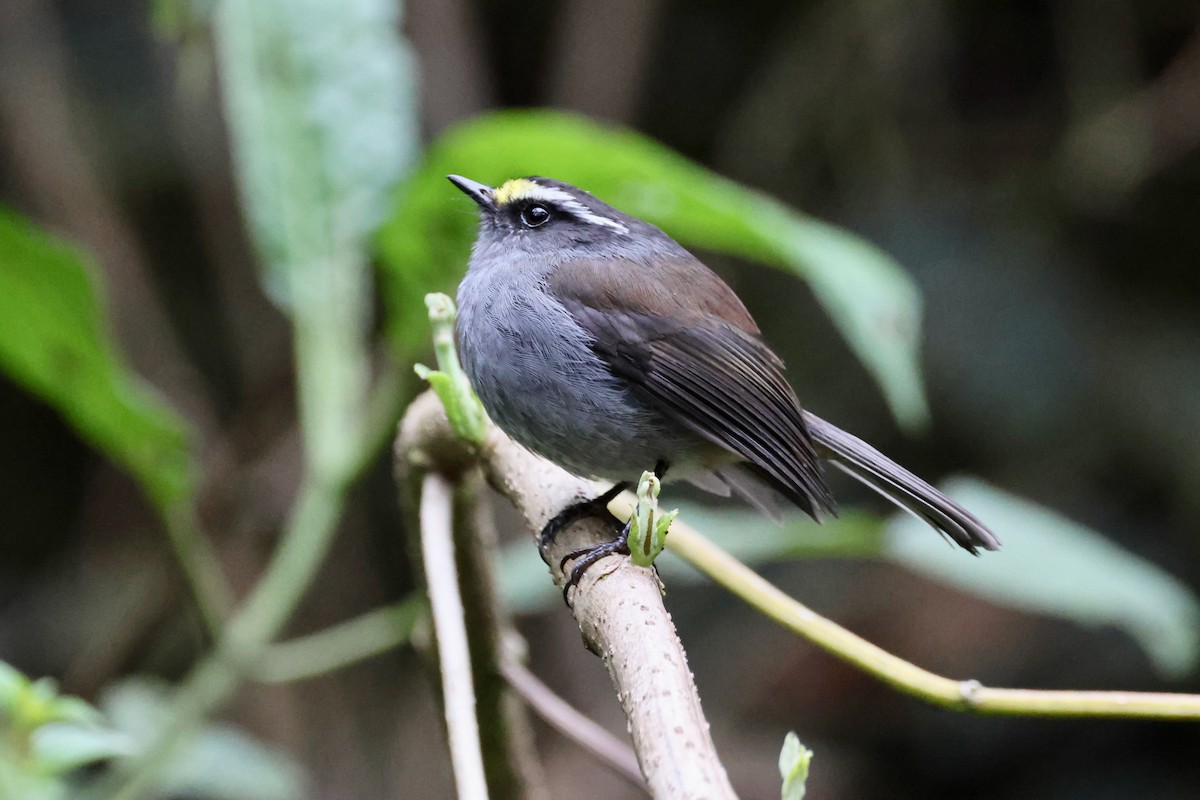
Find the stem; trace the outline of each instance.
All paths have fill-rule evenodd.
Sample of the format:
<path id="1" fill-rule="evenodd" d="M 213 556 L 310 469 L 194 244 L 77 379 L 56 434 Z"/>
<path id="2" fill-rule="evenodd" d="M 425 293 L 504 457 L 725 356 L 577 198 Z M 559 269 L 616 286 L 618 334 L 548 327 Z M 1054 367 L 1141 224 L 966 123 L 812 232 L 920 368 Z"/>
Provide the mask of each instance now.
<path id="1" fill-rule="evenodd" d="M 477 720 L 474 684 L 455 559 L 452 531 L 453 490 L 446 478 L 430 472 L 423 478 L 420 509 L 421 546 L 432 614 L 436 636 L 452 765 L 459 797 L 486 800 L 488 794 Z"/>
<path id="2" fill-rule="evenodd" d="M 167 537 L 209 634 L 216 640 L 222 635 L 223 625 L 235 606 L 234 594 L 220 565 L 216 552 L 200 528 L 192 498 L 182 502 L 160 504 L 160 511 Z"/>
<path id="3" fill-rule="evenodd" d="M 288 528 L 262 578 L 257 584 L 242 610 L 229 626 L 226 642 L 234 652 L 249 656 L 257 648 L 276 636 L 309 586 L 328 550 L 343 508 L 346 487 L 339 481 L 324 480 L 310 475 L 302 486 Z"/>
<path id="4" fill-rule="evenodd" d="M 497 547 L 497 536 L 488 509 L 481 507 L 480 496 L 484 488 L 478 470 L 471 470 L 455 483 L 453 533 L 460 588 L 476 695 L 476 714 L 480 728 L 480 740 L 489 790 L 492 797 L 531 800 L 544 800 L 548 798 L 543 771 L 538 758 L 529 714 L 504 677 L 502 667 L 511 652 L 523 645 L 498 591 L 492 571 Z"/>
<path id="5" fill-rule="evenodd" d="M 630 747 L 597 723 L 576 709 L 555 693 L 535 675 L 515 660 L 509 659 L 502 667 L 504 678 L 539 717 L 638 789 L 645 790 L 645 784 L 641 774 L 636 755 Z"/>
<path id="6" fill-rule="evenodd" d="M 797 602 L 687 525 L 676 521 L 667 540 L 668 547 L 726 589 L 781 625 L 902 692 L 949 709 L 987 714 L 1023 716 L 1143 718 L 1200 720 L 1200 695 L 1114 691 L 1036 690 L 986 687 L 974 680 L 955 680 L 934 674 L 876 646 Z M 627 493 L 613 502 L 632 510 L 634 499 Z"/>
<path id="7" fill-rule="evenodd" d="M 257 667 L 255 677 L 260 682 L 275 684 L 303 680 L 332 672 L 400 646 L 409 640 L 415 627 L 428 610 L 424 597 L 413 596 L 401 602 L 371 611 L 316 633 L 273 645 L 265 650 Z"/>

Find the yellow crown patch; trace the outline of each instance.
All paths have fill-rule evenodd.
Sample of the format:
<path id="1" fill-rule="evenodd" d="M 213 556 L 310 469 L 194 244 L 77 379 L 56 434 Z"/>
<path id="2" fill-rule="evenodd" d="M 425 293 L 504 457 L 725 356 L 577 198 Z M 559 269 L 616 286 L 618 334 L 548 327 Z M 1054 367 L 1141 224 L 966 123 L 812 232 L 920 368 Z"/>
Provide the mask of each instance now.
<path id="1" fill-rule="evenodd" d="M 536 183 L 523 178 L 509 180 L 493 191 L 493 201 L 497 207 L 503 206 L 537 191 L 539 187 Z"/>

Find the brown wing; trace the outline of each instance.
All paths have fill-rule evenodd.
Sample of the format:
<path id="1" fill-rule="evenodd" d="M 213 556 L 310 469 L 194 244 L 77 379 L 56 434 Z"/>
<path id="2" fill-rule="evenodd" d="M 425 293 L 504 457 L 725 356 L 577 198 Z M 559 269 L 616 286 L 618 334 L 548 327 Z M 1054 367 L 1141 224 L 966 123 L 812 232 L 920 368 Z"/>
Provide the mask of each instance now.
<path id="1" fill-rule="evenodd" d="M 704 265 L 691 257 L 676 257 L 650 265 L 581 259 L 564 264 L 547 278 L 544 289 L 559 300 L 593 338 L 593 351 L 644 400 L 708 440 L 745 459 L 753 470 L 808 513 L 833 512 L 833 500 L 823 480 L 819 461 L 794 392 L 784 377 L 782 363 L 760 338 L 757 326 L 731 289 Z M 681 291 L 689 292 L 687 304 L 678 299 Z"/>

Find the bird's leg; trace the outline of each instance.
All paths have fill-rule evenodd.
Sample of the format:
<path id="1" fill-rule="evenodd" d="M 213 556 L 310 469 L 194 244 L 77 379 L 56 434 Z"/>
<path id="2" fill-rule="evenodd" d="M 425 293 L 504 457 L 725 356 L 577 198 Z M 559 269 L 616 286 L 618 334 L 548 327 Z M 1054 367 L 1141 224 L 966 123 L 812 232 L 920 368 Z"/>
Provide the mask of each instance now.
<path id="1" fill-rule="evenodd" d="M 629 554 L 628 543 L 633 518 L 623 523 L 613 518 L 618 527 L 616 537 L 610 541 L 575 550 L 565 555 L 560 561 L 559 569 L 563 569 L 568 561 L 578 558 L 563 588 L 563 596 L 566 603 L 570 588 L 576 585 L 588 568 L 597 561 L 608 555 L 615 553 Z M 560 529 L 585 516 L 606 514 L 613 516 L 607 509 L 607 504 L 630 485 L 623 481 L 595 499 L 569 507 L 554 518 L 542 531 L 541 546 L 544 559 L 546 548 Z M 654 468 L 655 476 L 661 480 L 670 465 L 664 460 L 659 460 Z M 554 530 L 550 531 L 551 526 L 574 510 L 574 515 L 559 523 Z"/>
<path id="2" fill-rule="evenodd" d="M 602 494 L 592 499 L 575 503 L 569 506 L 552 518 L 543 528 L 539 536 L 539 551 L 544 561 L 548 550 L 560 532 L 579 520 L 588 517 L 600 517 L 607 516 L 614 519 L 606 506 L 630 484 L 621 481 Z"/>

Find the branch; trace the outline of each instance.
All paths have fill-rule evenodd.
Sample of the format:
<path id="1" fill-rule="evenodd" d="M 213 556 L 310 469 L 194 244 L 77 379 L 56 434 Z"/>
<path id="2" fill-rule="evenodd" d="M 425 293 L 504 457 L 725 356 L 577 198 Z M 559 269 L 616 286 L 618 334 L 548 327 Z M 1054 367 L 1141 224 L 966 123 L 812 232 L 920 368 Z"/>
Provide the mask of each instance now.
<path id="1" fill-rule="evenodd" d="M 502 667 L 505 679 L 536 714 L 548 724 L 567 737 L 638 789 L 645 789 L 636 754 L 624 743 L 596 722 L 583 714 L 554 692 L 524 666 L 510 658 Z"/>
<path id="2" fill-rule="evenodd" d="M 490 423 L 460 366 L 454 346 L 455 303 L 446 295 L 432 294 L 426 297 L 439 371 L 418 365 L 415 371 L 429 382 L 441 401 L 455 435 L 471 449 L 448 461 L 445 452 L 425 453 L 418 447 L 397 447 L 396 475 L 402 496 L 402 507 L 424 510 L 420 494 L 426 473 L 431 470 L 453 479 L 452 514 L 452 537 L 458 576 L 458 594 L 465 623 L 475 699 L 475 713 L 486 781 L 491 796 L 543 800 L 548 796 L 528 714 L 500 672 L 511 644 L 520 637 L 497 591 L 492 571 L 497 546 L 494 525 L 479 501 L 483 481 L 470 455 L 485 441 Z M 442 685 L 442 694 L 448 710 L 448 687 Z"/>
<path id="3" fill-rule="evenodd" d="M 668 547 L 716 582 L 779 624 L 897 689 L 931 703 L 954 710 L 996 715 L 1026 716 L 1143 718 L 1200 720 L 1200 695 L 1114 691 L 1036 690 L 986 687 L 975 680 L 955 680 L 934 674 L 884 650 L 819 615 L 781 591 L 684 523 L 676 521 L 667 540 Z M 627 512 L 634 506 L 632 496 L 626 493 L 613 502 Z"/>
<path id="4" fill-rule="evenodd" d="M 430 472 L 423 479 L 420 503 L 420 539 L 426 579 L 437 641 L 444 710 L 446 719 L 453 772 L 459 797 L 487 799 L 488 795 L 480 741 L 470 655 L 455 558 L 452 530 L 452 487 L 442 475 Z"/>
<path id="5" fill-rule="evenodd" d="M 632 566 L 625 557 L 608 557 L 594 564 L 572 594 L 574 613 L 589 649 L 602 656 L 608 668 L 627 719 L 643 775 L 654 797 L 732 798 L 736 796 L 715 751 L 682 646 L 662 602 L 659 582 L 651 569 Z M 601 485 L 572 476 L 513 442 L 491 425 L 478 454 L 488 480 L 522 512 L 530 535 L 535 537 L 547 521 L 567 505 L 600 494 Z M 428 391 L 412 403 L 402 422 L 397 447 L 401 461 L 435 466 L 445 474 L 458 474 L 472 462 L 473 450 L 454 435 L 437 396 Z M 611 531 L 599 520 L 585 520 L 562 534 L 549 554 L 553 578 L 560 586 L 566 579 L 557 565 L 564 554 L 585 544 L 611 539 Z"/>

